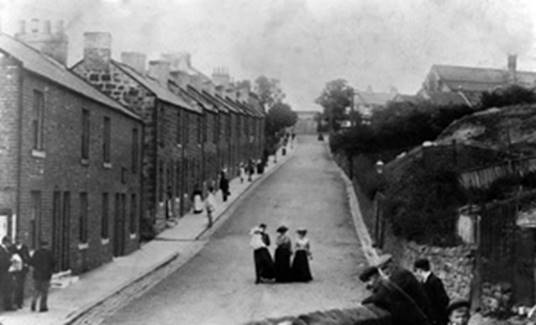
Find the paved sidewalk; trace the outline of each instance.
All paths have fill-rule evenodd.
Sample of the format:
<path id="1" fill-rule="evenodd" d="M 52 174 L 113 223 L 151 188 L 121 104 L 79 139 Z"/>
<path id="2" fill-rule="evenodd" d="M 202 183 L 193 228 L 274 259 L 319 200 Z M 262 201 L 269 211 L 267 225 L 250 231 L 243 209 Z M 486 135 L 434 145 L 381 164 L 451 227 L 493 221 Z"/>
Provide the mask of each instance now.
<path id="1" fill-rule="evenodd" d="M 49 296 L 49 312 L 45 313 L 30 312 L 29 307 L 30 303 L 28 299 L 23 310 L 11 312 L 1 312 L 0 319 L 0 325 L 57 325 L 68 324 L 116 293 L 126 288 L 172 261 L 180 260 L 185 263 L 199 252 L 206 242 L 206 238 L 229 217 L 233 210 L 233 203 L 239 203 L 241 198 L 246 195 L 247 190 L 253 190 L 257 184 L 276 170 L 291 157 L 294 150 L 287 150 L 287 156 L 281 156 L 280 150 L 275 165 L 273 155 L 269 159 L 268 165 L 263 174 L 253 176 L 253 181 L 249 182 L 246 178 L 242 184 L 238 178 L 231 180 L 230 185 L 231 194 L 227 202 L 223 202 L 220 191 L 216 195 L 217 205 L 214 215 L 214 226 L 207 231 L 207 219 L 205 213 L 199 214 L 188 213 L 178 220 L 177 225 L 160 233 L 156 239 L 142 245 L 140 249 L 128 255 L 116 258 L 111 262 L 81 275 L 79 281 L 63 289 L 52 289 Z M 28 284 L 32 285 L 29 278 Z"/>

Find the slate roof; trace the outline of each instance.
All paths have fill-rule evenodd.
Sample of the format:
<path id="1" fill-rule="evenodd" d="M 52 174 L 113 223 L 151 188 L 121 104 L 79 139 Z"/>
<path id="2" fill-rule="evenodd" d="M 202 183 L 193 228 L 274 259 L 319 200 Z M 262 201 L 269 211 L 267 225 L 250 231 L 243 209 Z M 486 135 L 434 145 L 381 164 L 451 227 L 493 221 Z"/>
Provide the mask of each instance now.
<path id="1" fill-rule="evenodd" d="M 205 109 L 212 112 L 217 113 L 218 113 L 218 108 L 216 104 L 210 100 L 209 99 L 208 97 L 204 96 L 201 92 L 190 85 L 188 85 L 185 89 L 185 91 L 198 101 L 200 101 Z"/>
<path id="2" fill-rule="evenodd" d="M 427 99 L 432 103 L 439 106 L 460 105 L 464 105 L 469 106 L 472 104 L 466 100 L 462 95 L 457 92 L 427 92 L 428 98 Z"/>
<path id="3" fill-rule="evenodd" d="M 360 91 L 356 91 L 355 94 L 356 95 L 354 100 L 356 104 L 373 105 L 377 105 L 381 106 L 386 105 L 389 101 L 393 100 L 397 93 L 386 93 L 372 92 Z"/>
<path id="4" fill-rule="evenodd" d="M 24 69 L 30 71 L 83 96 L 89 99 L 100 103 L 116 110 L 135 119 L 141 119 L 140 117 L 104 94 L 77 75 L 72 72 L 64 66 L 41 52 L 18 40 L 4 33 L 0 33 L 0 50 L 21 62 Z"/>
<path id="5" fill-rule="evenodd" d="M 470 91 L 490 91 L 498 87 L 508 84 L 509 71 L 501 69 L 486 68 L 468 67 L 448 65 L 433 65 L 431 69 L 436 72 L 442 81 L 452 90 L 462 89 Z M 518 84 L 531 87 L 536 85 L 536 72 L 522 71 L 516 71 L 516 79 Z"/>
<path id="6" fill-rule="evenodd" d="M 125 64 L 112 60 L 112 62 L 135 80 L 157 96 L 161 100 L 177 106 L 182 107 L 188 109 L 197 113 L 202 113 L 202 111 L 197 108 L 191 106 L 183 99 L 169 90 L 167 85 L 162 85 L 156 80 L 147 76 L 143 76 L 137 71 L 131 67 Z"/>

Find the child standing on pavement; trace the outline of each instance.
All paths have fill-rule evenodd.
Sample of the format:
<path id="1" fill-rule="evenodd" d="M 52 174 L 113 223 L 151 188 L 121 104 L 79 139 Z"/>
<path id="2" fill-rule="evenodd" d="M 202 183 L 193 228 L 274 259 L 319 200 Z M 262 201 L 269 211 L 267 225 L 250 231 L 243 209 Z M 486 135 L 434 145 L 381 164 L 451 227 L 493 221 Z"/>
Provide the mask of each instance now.
<path id="1" fill-rule="evenodd" d="M 214 189 L 211 185 L 208 190 L 208 192 L 207 196 L 205 200 L 205 205 L 207 213 L 208 223 L 207 227 L 209 228 L 212 227 L 213 221 L 212 215 L 214 210 L 215 210 L 215 202 Z"/>

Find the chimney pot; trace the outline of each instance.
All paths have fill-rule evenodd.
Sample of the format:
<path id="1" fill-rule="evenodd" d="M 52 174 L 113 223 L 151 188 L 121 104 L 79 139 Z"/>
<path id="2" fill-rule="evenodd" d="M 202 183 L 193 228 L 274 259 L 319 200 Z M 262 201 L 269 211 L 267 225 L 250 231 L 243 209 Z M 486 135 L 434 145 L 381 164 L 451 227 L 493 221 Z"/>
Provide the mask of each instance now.
<path id="1" fill-rule="evenodd" d="M 26 21 L 24 20 L 20 20 L 19 23 L 19 30 L 17 34 L 17 36 L 22 35 L 24 35 L 26 32 Z"/>
<path id="2" fill-rule="evenodd" d="M 38 33 L 39 31 L 39 19 L 35 18 L 34 17 L 31 21 L 31 32 L 34 33 Z"/>
<path id="3" fill-rule="evenodd" d="M 65 30 L 64 32 L 64 21 L 62 20 L 60 20 L 56 22 L 56 33 L 59 34 L 64 34 Z"/>
<path id="4" fill-rule="evenodd" d="M 508 73 L 508 82 L 511 83 L 516 83 L 517 79 L 516 76 L 517 56 L 518 55 L 513 54 L 509 54 L 508 57 L 507 65 Z"/>
<path id="5" fill-rule="evenodd" d="M 131 67 L 138 72 L 142 74 L 144 74 L 145 73 L 146 55 L 142 53 L 136 52 L 122 52 L 121 55 L 121 62 Z"/>
<path id="6" fill-rule="evenodd" d="M 111 58 L 111 34 L 106 32 L 84 32 L 84 65 L 90 70 L 108 70 Z"/>
<path id="7" fill-rule="evenodd" d="M 46 34 L 51 34 L 51 24 L 50 20 L 48 20 L 44 21 L 43 33 L 44 32 Z"/>
<path id="8" fill-rule="evenodd" d="M 148 75 L 159 82 L 163 87 L 168 88 L 168 81 L 170 77 L 170 67 L 171 63 L 169 61 L 161 60 L 153 60 L 149 62 L 149 68 Z"/>

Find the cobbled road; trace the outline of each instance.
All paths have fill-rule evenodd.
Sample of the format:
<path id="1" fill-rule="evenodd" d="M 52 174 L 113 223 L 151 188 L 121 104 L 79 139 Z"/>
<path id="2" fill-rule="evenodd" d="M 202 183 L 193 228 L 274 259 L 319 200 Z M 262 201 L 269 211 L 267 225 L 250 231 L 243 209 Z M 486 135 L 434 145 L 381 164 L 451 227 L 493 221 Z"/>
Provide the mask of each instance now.
<path id="1" fill-rule="evenodd" d="M 344 186 L 335 163 L 331 160 L 325 143 L 311 136 L 301 136 L 294 156 L 283 166 L 270 176 L 242 201 L 236 211 L 212 236 L 204 248 L 185 265 L 170 273 L 156 285 L 104 320 L 104 324 L 240 324 L 248 321 L 325 309 L 356 306 L 367 293 L 357 277 L 366 262 L 355 233 L 349 210 Z M 249 230 L 260 223 L 266 223 L 273 242 L 276 236 L 275 229 L 283 224 L 290 228 L 290 234 L 294 240 L 294 229 L 306 226 L 311 243 L 313 256 L 311 264 L 314 279 L 311 283 L 271 284 L 255 285 L 252 251 L 249 246 Z"/>

